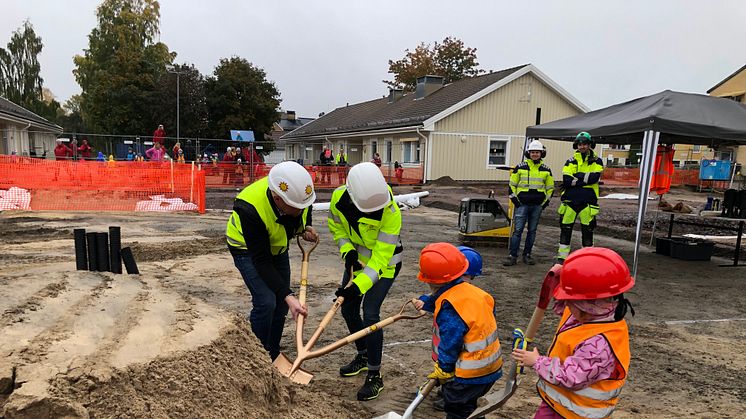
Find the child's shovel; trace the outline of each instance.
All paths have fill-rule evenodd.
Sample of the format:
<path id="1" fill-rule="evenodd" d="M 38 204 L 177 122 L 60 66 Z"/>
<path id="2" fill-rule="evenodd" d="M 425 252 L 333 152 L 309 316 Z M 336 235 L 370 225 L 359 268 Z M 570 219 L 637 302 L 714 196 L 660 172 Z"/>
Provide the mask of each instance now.
<path id="1" fill-rule="evenodd" d="M 408 419 L 412 418 L 413 412 L 419 405 L 427 396 L 435 386 L 438 380 L 436 379 L 429 379 L 427 383 L 422 387 L 418 391 L 416 398 L 412 401 L 402 416 L 392 411 L 387 413 L 384 415 L 373 418 L 376 419 Z"/>
<path id="2" fill-rule="evenodd" d="M 526 349 L 527 343 L 533 340 L 544 316 L 545 311 L 550 303 L 554 289 L 559 282 L 560 272 L 563 265 L 555 264 L 547 273 L 542 283 L 539 299 L 533 313 L 525 334 L 519 329 L 514 330 L 514 337 L 521 338 L 513 345 L 522 349 Z M 523 367 L 519 367 L 515 362 L 512 362 L 508 372 L 505 385 L 501 390 L 487 395 L 483 397 L 488 403 L 474 411 L 468 418 L 469 419 L 483 416 L 499 408 L 507 402 L 517 389 L 520 381 L 520 377 L 517 372 L 523 373 Z"/>

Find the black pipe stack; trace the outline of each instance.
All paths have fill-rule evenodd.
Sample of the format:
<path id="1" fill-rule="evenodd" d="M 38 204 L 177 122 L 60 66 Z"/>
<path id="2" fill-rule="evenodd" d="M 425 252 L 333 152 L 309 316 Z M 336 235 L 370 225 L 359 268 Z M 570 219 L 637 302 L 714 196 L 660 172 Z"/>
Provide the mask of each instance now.
<path id="1" fill-rule="evenodd" d="M 121 248 L 121 228 L 118 226 L 109 226 L 109 233 L 104 232 L 98 233 L 92 232 L 86 233 L 85 229 L 74 229 L 76 261 L 76 269 L 103 272 L 107 271 L 118 274 L 122 274 L 122 263 L 123 261 L 128 274 L 140 274 L 132 252 L 129 247 Z"/>
<path id="2" fill-rule="evenodd" d="M 110 226 L 109 229 L 110 269 L 112 273 L 120 274 L 122 273 L 121 252 L 121 228 L 118 226 Z"/>
<path id="3" fill-rule="evenodd" d="M 97 263 L 97 257 L 96 248 L 97 246 L 96 233 L 91 232 L 85 234 L 87 243 L 88 267 L 89 271 L 97 271 L 98 266 Z"/>
<path id="4" fill-rule="evenodd" d="M 76 265 L 76 270 L 88 270 L 88 262 L 86 246 L 86 236 L 85 229 L 74 229 L 74 241 L 75 245 Z"/>

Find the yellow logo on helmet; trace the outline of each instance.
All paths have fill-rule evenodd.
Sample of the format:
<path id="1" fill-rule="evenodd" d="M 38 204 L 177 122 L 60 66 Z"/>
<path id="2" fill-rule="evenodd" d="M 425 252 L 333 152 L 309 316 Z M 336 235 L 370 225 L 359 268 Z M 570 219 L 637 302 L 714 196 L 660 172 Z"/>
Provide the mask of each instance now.
<path id="1" fill-rule="evenodd" d="M 280 182 L 279 187 L 280 190 L 284 192 L 287 192 L 289 188 L 288 184 L 285 182 Z"/>
<path id="2" fill-rule="evenodd" d="M 309 196 L 313 193 L 313 189 L 311 185 L 307 185 L 305 188 L 305 193 Z"/>

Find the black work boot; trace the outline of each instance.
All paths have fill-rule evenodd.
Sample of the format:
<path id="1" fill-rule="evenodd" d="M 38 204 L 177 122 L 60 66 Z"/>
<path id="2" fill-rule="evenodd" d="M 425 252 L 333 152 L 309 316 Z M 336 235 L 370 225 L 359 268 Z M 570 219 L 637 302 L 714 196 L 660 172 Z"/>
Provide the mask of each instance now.
<path id="1" fill-rule="evenodd" d="M 525 254 L 527 255 L 523 255 L 523 263 L 529 265 L 535 265 L 535 261 L 533 259 L 530 254 Z"/>
<path id="2" fill-rule="evenodd" d="M 511 266 L 516 265 L 517 261 L 517 257 L 513 256 L 509 256 L 503 263 L 503 266 Z"/>
<path id="3" fill-rule="evenodd" d="M 360 389 L 357 394 L 357 401 L 365 401 L 372 400 L 377 398 L 384 387 L 383 381 L 379 371 L 369 371 L 367 376 L 363 385 Z"/>
<path id="4" fill-rule="evenodd" d="M 358 354 L 350 363 L 340 368 L 340 375 L 344 377 L 349 377 L 354 376 L 360 373 L 368 370 L 367 364 L 368 360 L 367 355 L 363 354 Z"/>

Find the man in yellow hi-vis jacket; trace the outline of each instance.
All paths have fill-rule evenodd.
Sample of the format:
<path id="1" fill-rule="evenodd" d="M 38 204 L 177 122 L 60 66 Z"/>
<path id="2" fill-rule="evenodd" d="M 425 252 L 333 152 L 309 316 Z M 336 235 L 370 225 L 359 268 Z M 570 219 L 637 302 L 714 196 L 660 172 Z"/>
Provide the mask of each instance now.
<path id="1" fill-rule="evenodd" d="M 345 262 L 345 273 L 342 280 L 342 285 L 335 294 L 344 298 L 342 313 L 350 332 L 354 333 L 380 321 L 380 307 L 401 267 L 402 255 L 402 245 L 400 239 L 401 213 L 379 168 L 374 163 L 364 162 L 351 168 L 345 185 L 338 188 L 333 192 L 330 204 L 328 226 Z M 340 368 L 340 376 L 354 376 L 364 371 L 368 372 L 365 382 L 356 395 L 360 401 L 376 399 L 384 387 L 380 372 L 383 342 L 383 333 L 379 330 L 355 342 L 358 354 L 352 362 Z M 349 270 L 353 270 L 353 278 L 349 277 Z M 363 313 L 361 319 L 360 310 L 361 304 Z M 352 284 L 346 286 L 351 279 Z"/>
<path id="2" fill-rule="evenodd" d="M 279 355 L 281 338 L 288 309 L 294 318 L 307 314 L 306 307 L 301 305 L 290 289 L 290 266 L 288 254 L 289 240 L 296 235 L 302 235 L 306 241 L 315 241 L 319 237 L 311 225 L 311 206 L 316 197 L 311 178 L 306 169 L 294 162 L 283 162 L 274 166 L 267 177 L 260 179 L 243 189 L 235 199 L 233 209 L 226 227 L 226 240 L 235 264 L 252 296 L 252 307 L 249 317 L 251 328 L 273 360 Z"/>
<path id="3" fill-rule="evenodd" d="M 563 168 L 563 190 L 561 196 L 562 203 L 558 210 L 560 217 L 560 235 L 559 246 L 557 255 L 558 263 L 562 264 L 569 254 L 573 227 L 576 218 L 580 218 L 583 247 L 593 246 L 593 231 L 596 225 L 596 216 L 599 211 L 598 201 L 599 193 L 599 183 L 603 169 L 603 162 L 593 151 L 595 144 L 588 132 L 582 132 L 577 135 L 572 147 L 577 150 L 572 157 L 565 164 Z"/>

